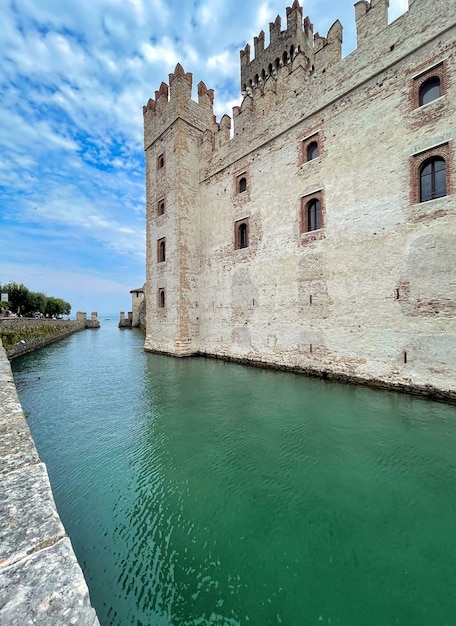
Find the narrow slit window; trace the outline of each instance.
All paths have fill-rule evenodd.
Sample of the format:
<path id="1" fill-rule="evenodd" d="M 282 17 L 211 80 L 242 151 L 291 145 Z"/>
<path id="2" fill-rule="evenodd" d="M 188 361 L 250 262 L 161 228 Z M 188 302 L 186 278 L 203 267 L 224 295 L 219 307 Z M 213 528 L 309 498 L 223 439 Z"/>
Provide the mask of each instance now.
<path id="1" fill-rule="evenodd" d="M 158 240 L 158 262 L 160 263 L 165 261 L 166 259 L 166 242 L 165 238 Z"/>
<path id="2" fill-rule="evenodd" d="M 243 223 L 239 226 L 239 246 L 240 248 L 244 248 L 248 247 L 248 231 L 247 224 Z"/>
<path id="3" fill-rule="evenodd" d="M 234 223 L 234 246 L 236 250 L 237 250 L 249 247 L 249 217 Z"/>
<path id="4" fill-rule="evenodd" d="M 312 199 L 307 206 L 307 230 L 310 231 L 317 230 L 321 228 L 321 210 L 320 201 L 317 199 Z"/>

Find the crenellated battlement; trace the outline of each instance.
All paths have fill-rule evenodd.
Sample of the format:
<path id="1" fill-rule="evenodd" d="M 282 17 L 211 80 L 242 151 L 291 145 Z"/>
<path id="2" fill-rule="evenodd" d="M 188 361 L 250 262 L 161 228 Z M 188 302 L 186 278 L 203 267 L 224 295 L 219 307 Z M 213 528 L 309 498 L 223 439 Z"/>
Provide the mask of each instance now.
<path id="1" fill-rule="evenodd" d="M 261 31 L 253 40 L 254 58 L 251 58 L 251 48 L 248 43 L 240 53 L 241 91 L 243 102 L 233 108 L 232 118 L 225 114 L 218 124 L 213 112 L 214 92 L 201 81 L 197 86 L 198 102 L 191 101 L 192 77 L 179 63 L 169 77 L 169 84 L 163 83 L 143 108 L 145 119 L 145 146 L 149 145 L 177 115 L 186 118 L 204 133 L 201 143 L 203 152 L 206 156 L 244 134 L 250 135 L 277 126 L 270 121 L 283 102 L 290 98 L 298 98 L 305 92 L 299 111 L 300 116 L 311 113 L 316 101 L 324 100 L 335 89 L 346 88 L 360 77 L 360 72 L 370 73 L 373 60 L 379 61 L 397 47 L 411 23 L 415 31 L 422 17 L 421 10 L 426 0 L 408 0 L 408 10 L 402 17 L 400 30 L 390 29 L 388 23 L 389 0 L 359 0 L 354 6 L 357 41 L 357 50 L 342 64 L 343 27 L 339 19 L 333 23 L 325 36 L 315 33 L 309 17 L 304 17 L 299 0 L 294 0 L 292 5 L 286 8 L 286 29 L 282 31 L 282 20 L 279 14 L 269 25 L 269 45 L 265 46 L 265 30 Z"/>
<path id="2" fill-rule="evenodd" d="M 265 34 L 263 30 L 254 39 L 254 47 L 255 57 L 251 61 L 250 54 L 250 46 L 248 43 L 240 53 L 241 77 L 241 91 L 244 95 L 254 87 L 260 85 L 270 76 L 275 75 L 280 68 L 292 62 L 295 56 L 300 52 L 306 56 L 310 68 L 314 63 L 313 38 L 313 26 L 308 17 L 303 20 L 303 12 L 298 0 L 294 0 L 293 5 L 286 8 L 287 24 L 286 30 L 282 31 L 281 26 L 281 18 L 279 14 L 274 21 L 269 24 L 269 33 L 270 41 L 269 46 L 265 49 Z"/>
<path id="3" fill-rule="evenodd" d="M 204 82 L 200 81 L 197 86 L 198 102 L 192 101 L 192 94 L 193 74 L 185 71 L 179 62 L 175 68 L 174 72 L 169 74 L 169 84 L 162 82 L 154 97 L 148 100 L 147 104 L 143 106 L 145 142 L 145 147 L 151 144 L 164 129 L 178 117 L 185 119 L 203 131 L 207 128 L 213 128 L 216 119 L 213 112 L 214 94 L 214 89 L 208 89 Z"/>

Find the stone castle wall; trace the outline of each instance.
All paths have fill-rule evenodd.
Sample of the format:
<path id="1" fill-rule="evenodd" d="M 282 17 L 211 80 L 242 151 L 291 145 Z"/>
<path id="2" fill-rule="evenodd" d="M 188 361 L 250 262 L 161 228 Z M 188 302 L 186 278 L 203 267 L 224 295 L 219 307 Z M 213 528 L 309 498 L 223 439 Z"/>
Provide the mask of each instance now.
<path id="1" fill-rule="evenodd" d="M 450 396 L 456 393 L 456 285 L 454 281 L 456 216 L 454 155 L 456 119 L 456 0 L 414 0 L 405 14 L 387 26 L 387 0 L 355 5 L 359 47 L 345 59 L 340 59 L 341 27 L 335 23 L 326 37 L 314 36 L 314 48 L 290 49 L 290 39 L 277 34 L 277 21 L 269 26 L 275 37 L 265 49 L 261 34 L 255 41 L 255 59 L 250 60 L 248 48 L 241 52 L 242 77 L 247 84 L 242 105 L 233 109 L 234 133 L 230 139 L 231 120 L 225 115 L 217 125 L 208 114 L 213 94 L 199 83 L 200 105 L 185 103 L 191 76 L 178 67 L 172 76 L 169 103 L 163 85 L 156 103 L 150 101 L 144 111 L 147 170 L 147 216 L 146 349 L 181 355 L 199 353 L 284 367 L 337 378 L 354 379 Z M 419 202 L 416 192 L 418 164 L 436 148 L 444 153 L 447 166 L 447 195 L 428 202 Z M 417 105 L 417 85 L 429 67 L 442 76 L 442 96 L 424 107 Z M 319 198 L 322 209 L 323 228 L 308 233 L 303 222 L 303 209 L 310 198 Z M 249 228 L 249 247 L 236 249 L 235 228 L 243 220 Z M 310 141 L 318 141 L 319 157 L 307 162 L 305 150 Z M 294 29 L 298 2 L 286 11 Z M 160 260 L 156 242 L 166 241 L 166 258 Z M 288 55 L 275 67 L 284 40 Z M 246 191 L 239 193 L 239 178 L 246 178 Z M 163 198 L 166 210 L 159 216 L 156 206 Z M 274 67 L 269 75 L 261 75 L 270 62 Z M 310 20 L 303 20 L 308 42 Z M 164 168 L 156 163 L 165 154 Z"/>

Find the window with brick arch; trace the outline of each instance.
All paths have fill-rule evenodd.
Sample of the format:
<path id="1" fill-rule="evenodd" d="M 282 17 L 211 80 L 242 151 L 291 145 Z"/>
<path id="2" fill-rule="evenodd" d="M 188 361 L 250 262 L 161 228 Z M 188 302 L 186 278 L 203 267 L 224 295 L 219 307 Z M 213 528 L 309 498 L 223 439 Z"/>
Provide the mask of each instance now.
<path id="1" fill-rule="evenodd" d="M 419 106 L 425 105 L 440 97 L 441 93 L 441 83 L 440 78 L 436 76 L 433 76 L 424 81 L 424 83 L 420 86 L 419 93 Z"/>
<path id="2" fill-rule="evenodd" d="M 248 248 L 250 244 L 249 241 L 249 218 L 245 218 L 234 223 L 234 246 L 236 250 Z"/>
<path id="3" fill-rule="evenodd" d="M 446 162 L 441 156 L 428 158 L 421 166 L 420 171 L 420 202 L 425 202 L 433 199 L 442 197 L 446 195 Z"/>
<path id="4" fill-rule="evenodd" d="M 414 76 L 411 85 L 411 110 L 418 109 L 437 100 L 446 95 L 448 84 L 448 77 L 447 60 L 445 59 L 422 72 Z"/>
<path id="5" fill-rule="evenodd" d="M 317 230 L 321 228 L 321 207 L 319 199 L 314 198 L 308 202 L 306 210 L 307 213 L 306 218 L 307 227 L 307 231 Z"/>
<path id="6" fill-rule="evenodd" d="M 302 165 L 306 163 L 317 161 L 322 155 L 323 135 L 321 130 L 317 130 L 302 139 L 299 140 L 299 164 Z"/>

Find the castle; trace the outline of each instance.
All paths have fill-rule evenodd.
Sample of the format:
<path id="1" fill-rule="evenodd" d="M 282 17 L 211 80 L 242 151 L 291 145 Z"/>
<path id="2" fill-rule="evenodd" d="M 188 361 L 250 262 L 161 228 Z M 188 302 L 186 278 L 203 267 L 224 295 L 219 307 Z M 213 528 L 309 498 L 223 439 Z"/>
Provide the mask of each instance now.
<path id="1" fill-rule="evenodd" d="M 286 11 L 286 30 L 282 30 L 280 17 L 270 24 L 268 46 L 263 31 L 255 38 L 253 59 L 249 44 L 240 52 L 242 104 L 217 122 L 213 112 L 214 91 L 198 83 L 198 102 L 192 100 L 192 76 L 179 65 L 143 108 L 146 164 L 147 228 L 146 306 L 146 350 L 181 356 L 199 354 L 294 370 L 341 380 L 352 380 L 456 399 L 456 194 L 455 147 L 456 122 L 456 0 L 409 0 L 408 11 L 388 25 L 388 0 L 361 0 L 355 4 L 357 49 L 342 59 L 342 25 L 336 20 L 325 37 L 313 33 L 313 26 L 297 0 Z"/>

